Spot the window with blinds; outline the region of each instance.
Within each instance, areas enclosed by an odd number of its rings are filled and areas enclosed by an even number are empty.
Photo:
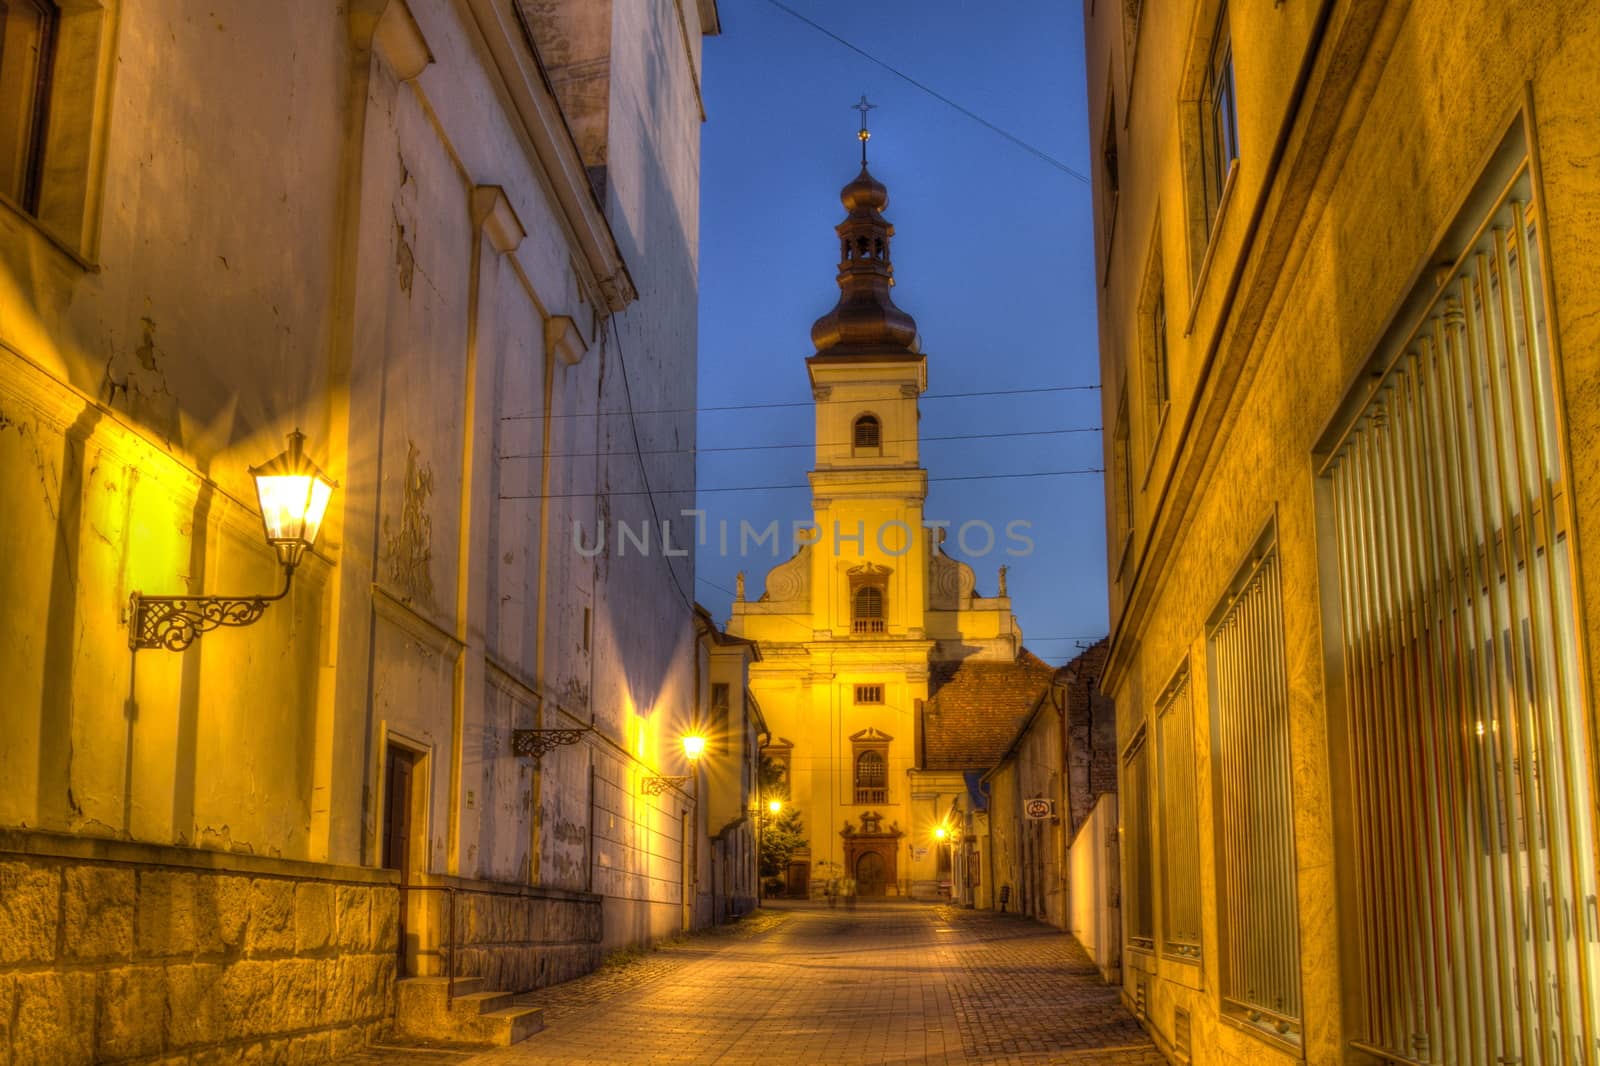
[[[1214,618],[1208,639],[1217,766],[1213,778],[1220,793],[1217,850],[1222,999],[1225,1014],[1235,1021],[1297,1045],[1301,1035],[1301,991],[1293,836],[1292,772],[1287,685],[1284,671],[1281,596],[1277,555],[1270,536],[1248,563]]]
[[[1146,731],[1142,727],[1125,751],[1118,797],[1122,826],[1122,861],[1125,878],[1123,905],[1128,943],[1131,948],[1152,950],[1154,946],[1154,912],[1152,892],[1152,857],[1150,813],[1150,782]]]
[[[1197,962],[1201,955],[1201,926],[1199,888],[1199,857],[1193,709],[1187,663],[1162,695],[1157,708],[1157,741],[1159,824],[1161,828],[1162,892],[1162,948],[1166,954]]]
[[[1468,237],[1451,269],[1432,278],[1415,328],[1382,356],[1377,383],[1329,452],[1322,472],[1336,551],[1343,684],[1351,783],[1349,817],[1364,964],[1365,1033],[1356,1046],[1415,1063],[1546,1064],[1593,1061],[1600,1052],[1600,941],[1587,709],[1578,659],[1578,618],[1565,498],[1567,480],[1539,254],[1541,235],[1525,161]]]

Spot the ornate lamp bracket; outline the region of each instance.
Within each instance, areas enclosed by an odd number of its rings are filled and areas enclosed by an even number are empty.
[[[531,757],[537,760],[558,746],[578,744],[584,733],[591,731],[589,727],[549,729],[518,729],[512,731],[512,755],[519,757]]]
[[[642,779],[641,786],[644,794],[650,796],[660,795],[670,788],[680,787],[689,780],[689,776],[650,776]]]
[[[241,597],[206,596],[146,596],[136,591],[130,595],[128,615],[130,650],[146,649],[185,650],[202,634],[218,628],[250,626],[261,618],[270,604],[284,598],[292,582],[293,570],[291,566],[287,571],[283,589],[277,595]]]

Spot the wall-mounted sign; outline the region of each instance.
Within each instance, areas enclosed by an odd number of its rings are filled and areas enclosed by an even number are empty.
[[[1027,818],[1036,820],[1048,818],[1054,816],[1054,802],[1048,799],[1040,798],[1034,798],[1026,801],[1024,810]]]

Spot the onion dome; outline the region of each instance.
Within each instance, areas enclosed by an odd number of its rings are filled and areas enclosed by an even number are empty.
[[[867,170],[866,145],[870,136],[864,119],[870,106],[864,96],[857,106],[864,116],[859,136],[862,146],[861,172],[841,190],[841,200],[848,215],[836,228],[842,246],[836,281],[841,291],[837,305],[813,324],[811,335],[817,354],[877,356],[918,353],[919,342],[915,320],[893,303],[889,292],[894,283],[889,247],[895,228],[881,215],[888,202],[887,188]]]

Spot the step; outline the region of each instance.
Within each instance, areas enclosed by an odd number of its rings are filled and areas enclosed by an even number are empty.
[[[484,1015],[512,1005],[514,994],[509,992],[473,991],[463,994],[458,990],[450,1009],[455,1012],[473,1015]]]
[[[507,1007],[477,1016],[473,1021],[474,1027],[480,1027],[481,1038],[498,1046],[509,1046],[525,1039],[543,1029],[543,1009],[536,1007]]]
[[[454,984],[456,994],[452,1002],[449,997],[450,982],[447,977],[428,976],[403,979],[397,983],[398,994],[394,1028],[400,1036],[430,1041],[493,1046],[508,1046],[542,1030],[542,1008],[515,1006],[513,993],[482,990],[483,978],[458,976]]]

